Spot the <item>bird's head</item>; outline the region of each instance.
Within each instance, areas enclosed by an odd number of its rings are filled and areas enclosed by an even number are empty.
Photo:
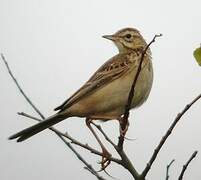
[[[112,35],[104,35],[103,37],[105,38],[113,41],[119,50],[120,53],[126,52],[130,50],[144,49],[146,46],[147,45],[145,41],[140,33],[137,29],[131,28],[126,28],[119,30],[119,31]]]

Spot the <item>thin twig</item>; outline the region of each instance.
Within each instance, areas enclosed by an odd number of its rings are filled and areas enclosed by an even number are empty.
[[[169,169],[174,162],[176,160],[174,159],[167,165],[166,170],[166,180],[170,179],[169,178]]]
[[[98,180],[107,180],[105,179],[101,176],[99,174],[85,159],[76,151],[70,143],[66,141],[66,139],[62,136],[60,134],[56,133],[61,139],[72,151],[77,157],[78,159],[86,165],[86,169],[90,172],[97,177]]]
[[[33,109],[34,109],[35,112],[39,114],[39,115],[44,121],[45,117],[40,111],[33,103],[23,90],[16,79],[11,70],[3,54],[1,52],[1,57],[7,69],[9,74],[16,85],[18,89],[22,95]],[[65,140],[58,130],[53,130],[60,139],[66,144],[77,157],[80,161],[84,163],[87,168],[90,169],[91,173],[92,171],[93,173],[97,178],[97,179],[102,180],[104,180],[104,178],[100,176],[96,170],[94,170],[92,166],[86,162],[86,161],[72,146],[72,145]]]
[[[129,111],[131,107],[131,105],[135,92],[135,88],[137,81],[138,78],[142,67],[142,62],[143,64],[144,57],[147,51],[151,45],[153,43],[154,43],[156,38],[162,36],[162,34],[157,34],[159,35],[155,35],[154,37],[150,42],[145,48],[142,52],[141,58],[140,61],[136,74],[134,76],[133,81],[129,94],[126,106],[125,105],[125,109],[123,117],[123,123],[121,123],[120,127],[122,131],[126,131],[125,130],[128,125]],[[123,149],[123,146],[125,133],[123,134],[121,133],[119,137],[118,147],[121,149]]]
[[[103,130],[100,125],[98,125],[93,122],[92,123],[102,134],[109,143],[114,147],[116,147],[116,145],[107,135]]]
[[[92,174],[96,176],[98,178],[96,179],[102,180],[106,180],[106,179],[99,175],[97,172],[93,171],[93,167],[91,165],[90,167],[87,166],[83,168],[85,169],[91,173]],[[98,174],[98,176],[95,175]]]
[[[178,179],[178,180],[182,180],[183,178],[183,176],[188,166],[191,162],[196,156],[198,152],[199,151],[194,151],[194,152],[186,163],[185,165],[184,163],[182,170]]]
[[[1,57],[3,61],[4,62],[9,74],[16,85],[18,89],[23,96],[26,100],[31,106],[39,115],[42,119],[46,119],[45,118],[38,108],[37,108],[26,94],[23,90],[14,76],[5,58],[3,54],[1,52]]]
[[[173,122],[165,134],[162,138],[155,150],[146,166],[141,175],[142,177],[146,177],[146,176],[150,169],[158,154],[163,145],[166,141],[169,136],[172,132],[176,125],[184,114],[188,111],[193,104],[201,98],[201,94],[197,96],[193,101],[186,105],[184,109],[179,113],[178,114]]]

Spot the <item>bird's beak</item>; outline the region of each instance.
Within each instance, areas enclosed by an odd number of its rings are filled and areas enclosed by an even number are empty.
[[[116,40],[116,36],[112,35],[105,35],[101,37],[114,41]]]

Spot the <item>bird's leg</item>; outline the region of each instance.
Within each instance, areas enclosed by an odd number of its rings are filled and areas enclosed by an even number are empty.
[[[101,147],[102,151],[102,155],[101,168],[102,166],[101,170],[105,170],[106,167],[110,164],[110,160],[108,159],[112,156],[111,155],[107,150],[103,144],[94,130],[91,125],[92,119],[88,118],[86,118],[86,124],[87,126],[90,130],[98,142]]]
[[[129,121],[128,120],[126,126],[123,130],[122,127],[123,122],[124,124],[124,117],[118,117],[117,120],[118,120],[120,125],[119,128],[120,134],[124,137],[128,129],[129,125]]]

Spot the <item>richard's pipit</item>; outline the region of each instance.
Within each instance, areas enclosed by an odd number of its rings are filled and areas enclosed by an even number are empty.
[[[74,116],[87,118],[87,124],[91,131],[95,133],[90,125],[90,120],[101,120],[105,121],[115,119],[120,120],[125,108],[133,80],[140,62],[142,53],[147,45],[141,34],[140,34],[138,30],[131,28],[126,28],[117,32],[113,35],[106,35],[102,37],[113,41],[119,50],[118,54],[110,59],[98,69],[90,79],[76,92],[61,105],[54,109],[59,111],[52,116],[39,123],[21,131],[11,136],[9,139],[13,139],[17,138],[18,142],[22,141],[65,119]],[[153,79],[153,73],[150,50],[148,49],[143,59],[142,68],[135,87],[135,94],[132,103],[131,108],[139,106],[146,100],[151,90]],[[106,151],[101,142],[99,142],[103,150]]]

